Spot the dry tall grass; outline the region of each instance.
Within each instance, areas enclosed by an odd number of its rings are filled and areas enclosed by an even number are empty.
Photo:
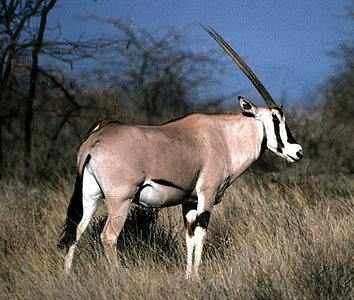
[[[8,299],[253,299],[350,299],[353,295],[353,220],[353,179],[341,176],[331,178],[327,176],[307,177],[286,175],[281,179],[262,174],[253,175],[249,172],[231,187],[220,204],[216,206],[212,217],[205,249],[201,281],[187,281],[184,277],[185,253],[184,236],[180,207],[162,209],[156,222],[151,222],[147,231],[134,230],[133,215],[121,236],[118,249],[121,264],[118,271],[110,271],[104,257],[99,235],[105,215],[104,205],[97,213],[94,221],[80,242],[74,261],[72,276],[64,276],[62,272],[64,253],[58,250],[56,245],[72,189],[73,181],[61,178],[49,183],[36,183],[27,188],[15,179],[1,181],[0,222],[0,282],[1,298]]]

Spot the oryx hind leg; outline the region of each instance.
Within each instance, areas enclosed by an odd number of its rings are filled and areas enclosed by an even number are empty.
[[[123,227],[128,214],[131,203],[134,196],[137,190],[137,187],[123,187],[119,186],[121,187],[117,187],[116,191],[110,193],[106,195],[106,200],[108,211],[108,217],[104,228],[101,234],[101,238],[104,248],[106,257],[110,265],[116,267],[118,266],[117,253],[116,245],[118,237]]]
[[[77,227],[76,234],[76,241],[71,245],[67,254],[65,258],[65,269],[66,273],[69,273],[71,268],[75,249],[78,242],[83,233],[87,227],[94,213],[99,205],[100,201],[101,194],[101,190],[93,174],[89,170],[86,166],[83,173],[82,194],[82,206],[83,210],[82,214],[82,218],[80,222]]]

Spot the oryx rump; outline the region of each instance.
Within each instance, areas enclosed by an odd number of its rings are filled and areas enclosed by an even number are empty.
[[[243,113],[219,114],[190,114],[178,120],[169,122],[160,126],[141,126],[112,122],[102,126],[90,134],[81,146],[78,154],[77,175],[74,193],[69,206],[62,242],[67,246],[68,252],[65,262],[65,271],[70,270],[76,244],[99,204],[101,197],[105,198],[108,210],[108,218],[101,237],[109,263],[117,264],[116,243],[132,202],[147,207],[164,207],[182,204],[182,210],[185,224],[187,247],[187,278],[193,273],[197,276],[206,232],[213,206],[220,201],[225,189],[256,160],[267,149],[291,162],[299,161],[303,156],[301,146],[294,140],[286,123],[284,114],[249,68],[222,38],[216,33],[204,28],[225,50],[247,75],[266,101],[268,108],[258,108],[251,102],[239,96],[239,100]]]

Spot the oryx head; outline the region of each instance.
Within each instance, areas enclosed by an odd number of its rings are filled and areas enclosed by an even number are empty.
[[[277,155],[282,157],[291,162],[298,162],[303,156],[303,152],[302,148],[295,140],[290,131],[290,130],[285,121],[285,117],[281,108],[275,102],[263,85],[244,61],[223,39],[214,29],[209,26],[209,29],[201,25],[225,51],[232,59],[253,84],[265,101],[268,107],[268,109],[259,108],[249,100],[239,97],[240,104],[243,111],[245,113],[249,116],[253,117],[260,121],[262,121],[268,149]]]
[[[280,107],[275,107],[271,109],[259,108],[250,101],[242,97],[239,97],[241,107],[244,113],[262,122],[264,130],[266,144],[268,149],[277,155],[284,158],[290,162],[298,162],[303,156],[303,151],[301,146],[296,141],[292,135],[288,126],[285,121],[285,117]]]

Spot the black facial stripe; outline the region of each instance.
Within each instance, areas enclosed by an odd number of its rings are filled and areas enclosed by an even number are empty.
[[[287,139],[288,143],[293,144],[297,144],[297,143],[290,130],[287,124],[285,122],[285,126],[287,135]]]
[[[280,136],[280,122],[276,115],[274,115],[272,116],[274,125],[274,130],[276,137],[278,145],[277,146],[277,151],[281,153],[282,153],[282,149],[284,146],[283,142]]]

